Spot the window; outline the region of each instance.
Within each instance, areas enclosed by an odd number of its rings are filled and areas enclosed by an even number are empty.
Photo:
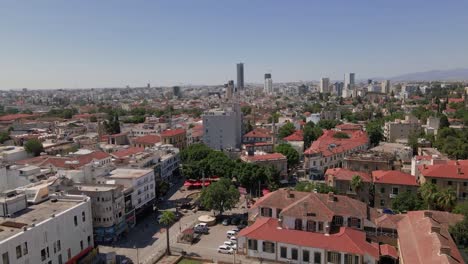
[[[57,251],[61,251],[61,244],[60,240],[57,240]]]
[[[385,193],[385,188],[383,186],[380,190],[381,193]]]
[[[80,241],[80,247],[82,251],[84,249],[83,240]]]
[[[287,258],[287,248],[285,247],[280,247],[280,254],[281,258]]]
[[[303,258],[303,262],[304,262],[308,263],[310,258],[309,253],[309,251],[305,250],[303,250],[302,254]]]
[[[392,190],[392,194],[397,195],[398,195],[399,191],[398,187],[393,187]]]
[[[292,248],[291,251],[291,257],[293,260],[297,260],[298,258],[298,249],[296,248]]]
[[[340,264],[341,262],[341,254],[336,252],[328,252],[328,262],[331,263],[336,264]]]
[[[307,223],[306,230],[310,232],[315,232],[316,230],[316,222],[311,220],[308,220]]]
[[[253,240],[249,239],[248,242],[248,249],[253,250],[258,250],[258,242],[257,240]]]
[[[270,208],[261,208],[261,215],[265,217],[272,217],[272,209]]]
[[[27,255],[28,253],[28,246],[27,242],[24,242],[23,245],[23,255]]]
[[[437,180],[436,179],[432,179],[431,181],[433,184],[437,184]]]
[[[62,256],[60,253],[58,256],[58,264],[63,264]]]
[[[341,216],[333,216],[333,221],[332,219],[333,225],[338,226],[343,226],[343,217]]]
[[[2,254],[2,256],[3,264],[8,264],[10,263],[9,259],[9,255],[8,252],[6,252]]]
[[[381,199],[380,202],[380,206],[385,206],[385,200]]]
[[[323,222],[318,222],[318,231],[323,231]]]
[[[91,237],[89,236],[87,237],[88,247],[92,246],[91,245]]]
[[[295,230],[302,230],[302,219],[296,219],[295,222]]]
[[[349,255],[350,254],[346,254],[344,255],[345,263],[346,264],[359,264],[359,256]]]
[[[41,259],[42,261],[46,260],[46,251],[47,250],[43,249],[41,251]]]
[[[77,216],[74,216],[74,225],[77,226],[78,224]]]
[[[282,209],[277,208],[276,210],[277,214],[276,217],[279,218],[280,216],[280,212],[281,214]]]
[[[452,185],[452,181],[448,181],[448,185],[451,186]]]
[[[464,182],[463,185],[464,186],[466,187],[468,184],[468,182]]]
[[[271,253],[275,253],[275,244],[271,242],[264,241],[262,246],[263,248],[263,252]]]
[[[361,226],[361,219],[353,217],[349,217],[351,218],[348,218],[348,226],[351,227],[355,227],[360,228]]]
[[[85,222],[86,221],[85,212],[82,212],[82,221]]]
[[[22,256],[21,244],[20,246],[19,244],[16,248],[16,255],[17,259],[21,258]]]
[[[314,255],[314,264],[319,264],[323,263],[321,261],[321,253],[319,252],[315,252]]]

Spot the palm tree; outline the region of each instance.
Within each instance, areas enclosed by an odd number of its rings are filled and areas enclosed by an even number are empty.
[[[166,255],[171,255],[169,241],[169,233],[170,225],[175,222],[176,218],[175,214],[171,211],[164,211],[160,219],[160,224],[164,225],[166,229],[166,240],[167,244]]]
[[[437,203],[438,207],[447,211],[451,211],[455,205],[457,200],[457,196],[455,190],[452,188],[444,188],[438,195],[437,199]]]
[[[424,182],[426,183],[422,184],[419,190],[421,197],[424,200],[428,207],[428,209],[430,209],[436,204],[438,193],[438,189],[436,185],[428,182]]]
[[[352,178],[351,182],[351,186],[356,193],[361,189],[363,184],[362,179],[359,175],[354,175]]]

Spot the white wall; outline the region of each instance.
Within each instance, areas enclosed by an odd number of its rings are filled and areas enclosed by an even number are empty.
[[[94,247],[93,238],[93,234],[91,208],[91,203],[89,197],[87,200],[63,212],[57,214],[54,218],[50,218],[20,233],[0,242],[0,255],[6,252],[9,254],[10,264],[23,263],[27,264],[42,263],[46,263],[50,261],[54,264],[58,263],[58,257],[61,253],[64,264],[68,259],[67,252],[70,248],[72,258],[81,252],[80,241],[83,241],[83,247],[85,250],[88,246],[88,237],[90,237],[90,246]],[[19,244],[23,246],[26,241],[27,243],[28,253],[17,260],[16,248]],[[49,247],[49,258],[42,262],[41,259],[41,250],[47,247]],[[54,243],[60,239],[61,248],[60,252],[54,252]],[[74,225],[74,216],[77,216],[78,222],[77,226]],[[82,221],[82,212],[85,212],[85,222]]]

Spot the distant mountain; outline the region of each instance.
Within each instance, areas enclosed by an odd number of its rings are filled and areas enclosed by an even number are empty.
[[[391,76],[390,80],[395,81],[457,81],[468,80],[468,68],[457,68],[459,69],[441,70],[435,70],[422,72],[410,73],[392,77]]]

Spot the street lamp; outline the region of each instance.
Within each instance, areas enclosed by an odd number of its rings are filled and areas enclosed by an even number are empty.
[[[137,257],[137,264],[140,264],[139,259],[139,250],[137,246],[135,245],[134,244],[134,249],[136,249]]]

